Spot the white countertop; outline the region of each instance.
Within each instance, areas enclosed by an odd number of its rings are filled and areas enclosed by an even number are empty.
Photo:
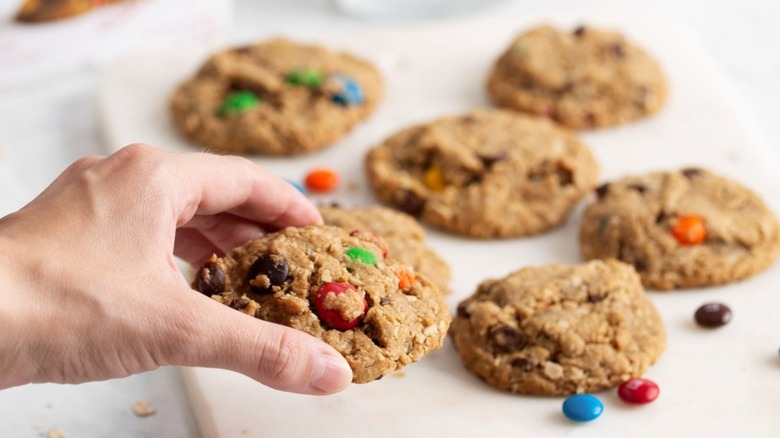
[[[197,436],[197,430],[178,375],[173,368],[156,371],[123,379],[79,385],[32,385],[0,391],[0,436],[43,436],[52,428],[59,428],[69,437],[116,436]],[[54,78],[34,86],[0,95],[0,183],[5,187],[0,203],[0,213],[5,213],[20,206],[41,190],[72,161],[84,155],[104,153],[95,100],[95,71],[86,70]],[[775,24],[780,12],[780,3],[764,0],[725,2],[657,0],[653,1],[626,0],[614,3],[624,9],[665,11],[678,17],[698,35],[706,52],[729,81],[752,121],[765,136],[776,158],[780,156],[780,125],[776,122],[780,109],[780,28]],[[234,25],[228,33],[228,40],[251,40],[257,29],[266,24],[289,21],[294,26],[303,19],[348,26],[356,21],[333,10],[328,0],[237,1]],[[602,0],[514,0],[483,11],[479,15],[520,15],[528,11],[548,11],[591,8],[606,9]],[[139,419],[131,411],[132,403],[139,400],[149,401],[158,411],[154,416]]]

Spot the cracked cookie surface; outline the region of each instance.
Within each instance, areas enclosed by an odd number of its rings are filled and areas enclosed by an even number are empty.
[[[524,268],[501,279],[483,281],[474,294],[460,304],[449,332],[466,368],[491,385],[515,393],[535,395],[564,395],[597,391],[613,387],[632,377],[639,377],[658,359],[665,347],[666,338],[661,319],[651,301],[646,297],[638,276],[630,266],[614,260],[595,261],[580,265],[552,265]]]
[[[408,266],[383,258],[384,244],[374,236],[353,235],[340,228],[325,225],[286,229],[249,242],[222,258],[214,257],[199,270],[192,287],[220,302],[248,315],[301,330],[328,343],[344,356],[353,370],[353,383],[370,382],[420,359],[429,352],[440,347],[446,334],[451,318],[442,294],[431,282]]]
[[[194,77],[187,80],[178,87],[171,97],[170,108],[174,124],[185,137],[207,148],[233,153],[253,153],[271,155],[293,155],[321,149],[342,137],[357,123],[372,113],[380,98],[382,85],[380,74],[370,63],[348,54],[335,52],[316,46],[298,44],[282,39],[276,39],[249,46],[236,48],[215,54],[202,65]]]
[[[460,116],[448,117],[402,130],[371,150],[366,159],[367,172],[375,195],[383,202],[419,218],[432,225],[463,235],[482,238],[521,236],[541,233],[561,224],[577,201],[595,185],[598,167],[589,149],[571,132],[545,119],[501,110],[479,110]]]
[[[443,292],[448,292],[450,282],[452,277],[449,265],[431,248],[426,243],[424,230],[413,217],[386,207],[377,206],[357,208],[343,208],[323,206],[318,208],[326,225],[338,226],[352,233],[367,231],[375,233],[382,237],[387,246],[388,256],[403,264],[409,265],[436,285]]]
[[[623,124],[659,111],[667,101],[668,87],[664,73],[656,61],[617,32],[581,26],[572,31],[561,30],[544,24],[519,35],[497,61],[489,77],[487,87],[490,97],[499,106],[549,117],[566,126],[576,129],[587,129]]]
[[[601,185],[596,191],[597,199],[585,211],[580,230],[580,246],[585,259],[603,258],[615,258],[634,265],[647,287],[662,290],[708,286],[732,282],[747,278],[768,267],[775,259],[780,248],[780,231],[777,218],[757,195],[741,184],[702,168],[685,168],[677,171],[655,172],[639,176],[630,176]],[[696,232],[694,240],[690,240],[690,232]],[[698,229],[689,229],[692,222]]]

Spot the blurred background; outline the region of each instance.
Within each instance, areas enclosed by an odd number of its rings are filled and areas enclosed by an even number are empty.
[[[578,10],[623,10],[640,15],[644,12],[664,14],[682,22],[694,33],[717,72],[723,76],[726,89],[743,108],[749,125],[767,143],[776,161],[780,155],[780,50],[779,2],[756,0],[713,2],[705,0],[625,0],[608,2],[596,0],[248,0],[196,2],[187,0],[130,0],[107,3],[77,16],[44,23],[20,23],[14,18],[22,7],[23,0],[0,0],[0,186],[0,215],[22,207],[71,162],[84,155],[102,154],[119,145],[106,145],[96,93],[103,68],[122,57],[154,51],[196,47],[207,49],[255,39],[263,28],[290,29],[314,23],[346,29],[354,28],[358,39],[361,27],[374,25],[421,26],[449,20],[485,19],[543,13],[552,16]],[[74,386],[36,385],[0,391],[0,436],[45,436],[55,427],[72,436],[197,436],[197,428],[176,370],[166,369],[125,379]],[[137,418],[129,407],[137,400],[149,401],[158,411],[153,417]],[[30,4],[66,3],[49,0]]]

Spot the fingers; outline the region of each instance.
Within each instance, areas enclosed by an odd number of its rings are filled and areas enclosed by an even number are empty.
[[[184,260],[192,266],[199,267],[214,254],[221,258],[226,253],[212,243],[209,239],[202,235],[198,230],[189,228],[181,228],[176,231],[173,252],[174,254]]]
[[[99,164],[102,173],[135,172],[130,178],[138,185],[138,177],[145,185],[156,185],[172,204],[177,221],[177,226],[184,225],[196,215],[210,215],[226,212],[250,221],[256,222],[266,229],[273,230],[289,226],[303,226],[321,222],[321,218],[315,207],[299,192],[287,182],[271,175],[250,161],[240,157],[215,155],[203,153],[176,153],[164,152],[147,145],[132,145],[124,148]]]
[[[303,332],[256,319],[214,301],[191,290],[181,291],[186,298],[187,319],[184,326],[177,327],[173,335],[164,335],[169,364],[230,369],[246,375],[268,386],[279,390],[304,394],[325,395],[346,389],[352,378],[352,371],[344,358],[329,345]]]
[[[191,229],[195,229],[217,247],[224,253],[231,251],[232,249],[260,236],[264,234],[264,230],[256,223],[227,213],[221,213],[214,215],[197,215],[193,217],[191,221],[186,224],[181,228]]]

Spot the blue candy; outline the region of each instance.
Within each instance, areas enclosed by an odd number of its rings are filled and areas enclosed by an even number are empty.
[[[291,180],[286,180],[288,183],[294,187],[300,192],[304,194],[306,193],[306,191],[302,184],[296,182]]]
[[[361,87],[352,77],[342,74],[333,74],[329,76],[328,81],[335,84],[335,89],[338,89],[331,96],[331,101],[339,105],[347,107],[361,105],[364,101],[364,95]]]
[[[591,421],[597,418],[602,414],[604,407],[601,401],[597,398],[589,394],[578,394],[570,397],[565,400],[562,407],[563,413],[570,420],[578,422],[586,422]]]

